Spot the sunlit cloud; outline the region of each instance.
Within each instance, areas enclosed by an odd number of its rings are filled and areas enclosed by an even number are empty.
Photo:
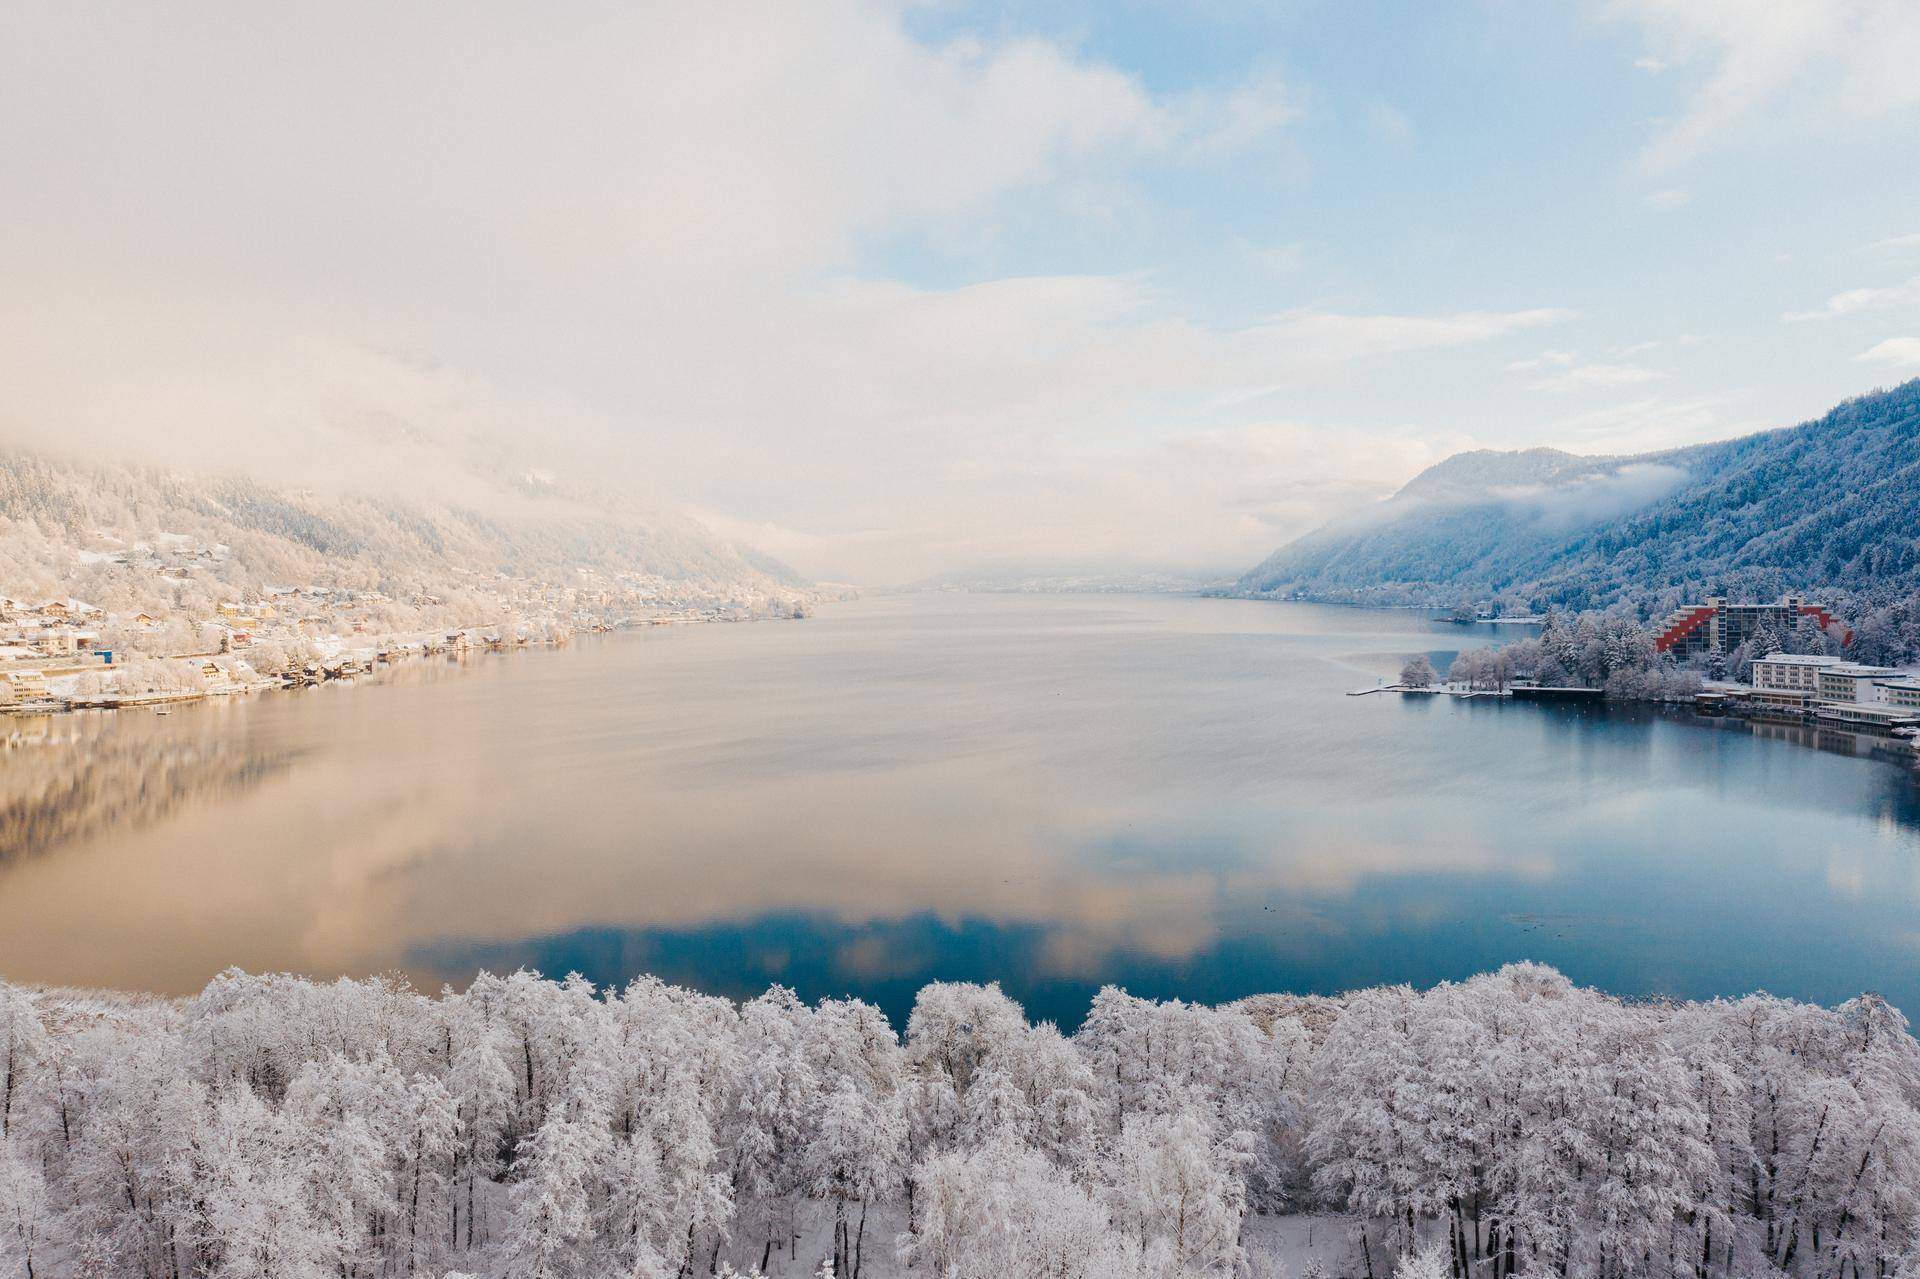
[[[1783,314],[1782,321],[1789,322],[1830,319],[1861,312],[1877,311],[1920,301],[1920,275],[1901,284],[1886,286],[1853,288],[1833,295],[1822,306]]]
[[[1649,169],[1665,169],[1690,159],[1739,132],[1885,117],[1920,107],[1920,80],[1911,73],[1920,55],[1920,9],[1902,0],[1607,0],[1601,11],[1640,26],[1650,47],[1636,65],[1648,70],[1699,72],[1678,116],[1658,128],[1643,157]]]
[[[1920,367],[1920,337],[1896,337],[1884,340],[1854,358],[1858,361],[1883,364],[1899,367]]]

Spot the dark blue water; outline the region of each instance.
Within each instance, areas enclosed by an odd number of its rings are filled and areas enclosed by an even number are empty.
[[[1074,1024],[1099,985],[1214,1002],[1268,989],[1329,992],[1385,981],[1431,982],[1530,957],[1617,993],[1705,996],[1761,989],[1829,1002],[1872,988],[1920,1008],[1920,789],[1877,740],[1644,713],[1347,693],[1390,675],[1415,650],[1445,660],[1495,633],[1400,613],[1174,597],[938,596],[886,598],[833,607],[807,622],[651,630],[345,687],[153,716],[70,718],[0,760],[0,976],[186,991],[228,964],[329,974],[400,970],[425,985],[523,964],[615,983],[641,971],[736,996],[787,983],[809,998],[854,993],[902,1015],[918,985],[933,979],[998,980],[1035,1015]]]

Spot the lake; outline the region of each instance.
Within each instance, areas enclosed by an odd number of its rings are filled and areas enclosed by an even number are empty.
[[[397,971],[426,986],[523,965],[615,983],[641,971],[736,997],[782,982],[808,998],[855,993],[901,1017],[924,981],[997,980],[1034,1015],[1073,1025],[1105,982],[1148,996],[1218,1001],[1267,990],[1330,992],[1382,982],[1432,983],[1530,957],[1615,993],[1708,996],[1762,989],[1831,1003],[1870,988],[1920,1010],[1920,786],[1869,739],[1666,714],[1387,694],[1348,698],[1424,651],[1439,665],[1497,633],[1411,613],[1174,597],[931,594],[833,604],[808,621],[656,628],[582,639],[565,649],[406,664],[375,680],[148,712],[0,719],[14,741],[0,758],[0,978],[188,992],[228,965],[326,975]]]

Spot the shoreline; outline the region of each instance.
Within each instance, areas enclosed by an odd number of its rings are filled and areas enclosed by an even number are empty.
[[[355,680],[378,671],[436,656],[477,652],[500,653],[568,647],[580,636],[664,627],[804,620],[810,612],[743,616],[661,616],[625,619],[579,628],[546,638],[516,637],[511,640],[488,634],[475,643],[470,634],[487,628],[465,627],[404,637],[388,636],[376,645],[344,650],[324,662],[308,664],[301,672],[259,676],[245,681],[233,679],[201,689],[156,689],[133,692],[73,693],[0,704],[0,716],[50,716],[86,711],[113,711],[163,708]],[[217,665],[214,659],[246,663],[246,648],[213,653],[141,659],[166,662],[200,662]],[[53,680],[72,680],[86,674],[114,673],[125,664],[113,663],[75,668],[68,666],[52,677],[44,676],[44,667],[32,672]],[[467,637],[453,643],[453,636]]]

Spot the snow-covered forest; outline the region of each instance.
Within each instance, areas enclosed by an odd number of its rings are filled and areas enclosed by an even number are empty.
[[[482,1274],[528,1279],[726,1274],[1117,1277],[1450,1274],[1877,1277],[1920,1273],[1920,1053],[1900,1013],[1872,995],[1829,1009],[1760,995],[1708,1003],[1628,1003],[1574,986],[1551,968],[1525,964],[1424,992],[1388,986],[1333,999],[1265,995],[1219,1009],[1101,992],[1075,1035],[1032,1023],[997,988],[937,983],[922,990],[903,1034],[857,999],[805,1004],[781,988],[740,1005],[643,978],[616,992],[521,972],[429,998],[393,980],[315,982],[229,971],[192,999],[173,1001],[0,988],[0,1275],[244,1279]],[[1315,1214],[1322,1251],[1303,1255],[1280,1224]]]
[[[206,474],[115,460],[84,461],[9,449],[0,451],[0,594],[25,599],[76,596],[112,613],[148,612],[168,623],[208,618],[222,600],[254,598],[270,584],[380,593],[386,601],[367,622],[378,631],[481,624],[499,616],[501,583],[576,586],[594,580],[653,590],[667,599],[804,595],[804,583],[778,562],[726,541],[685,516],[531,473],[470,476],[469,496],[460,503],[369,492],[335,492],[270,485],[236,473]],[[192,647],[190,630],[178,647]]]
[[[1574,617],[1551,613],[1539,636],[1459,652],[1445,674],[1449,682],[1474,690],[1501,691],[1516,679],[1527,679],[1549,687],[1575,686],[1605,689],[1610,699],[1660,701],[1687,699],[1700,690],[1703,674],[1726,675],[1729,663],[1722,659],[1714,666],[1685,667],[1656,650],[1654,631],[1622,610]],[[1821,634],[1805,641],[1812,646],[1793,651],[1824,651],[1829,638]],[[1733,658],[1743,668],[1753,655],[1745,645]],[[1762,650],[1757,656],[1781,648],[1784,641]]]
[[[1498,611],[1595,610],[1625,603],[1646,619],[1710,594],[1770,601],[1791,590],[1838,604],[1849,620],[1898,605],[1911,617],[1920,604],[1920,379],[1843,402],[1822,418],[1790,428],[1658,453],[1623,457],[1582,457],[1549,450],[1461,453],[1423,472],[1385,503],[1363,509],[1285,545],[1239,581],[1239,591],[1363,603],[1450,606],[1463,596],[1496,602]],[[1920,636],[1892,659],[1920,660]]]

